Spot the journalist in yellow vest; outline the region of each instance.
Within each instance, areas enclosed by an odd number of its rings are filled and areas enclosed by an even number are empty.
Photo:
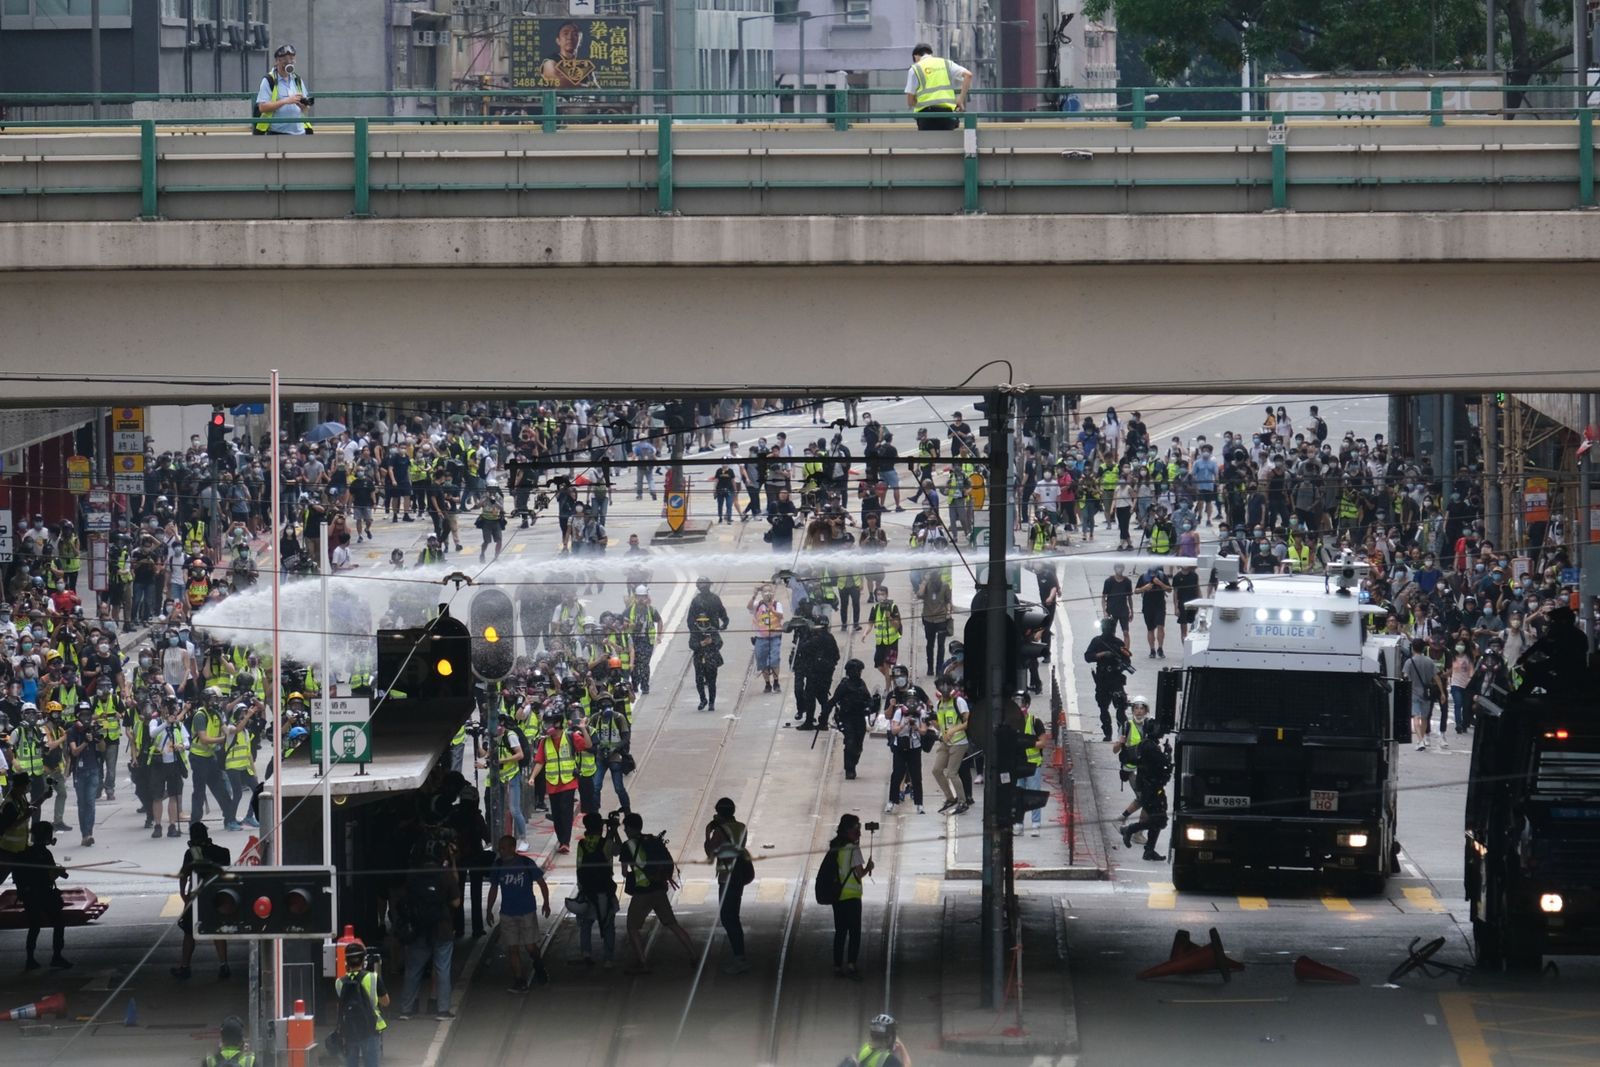
[[[913,49],[913,63],[908,71],[905,90],[908,103],[917,114],[916,120],[919,130],[955,130],[959,124],[953,113],[964,109],[973,79],[973,73],[948,59],[935,56],[931,44],[919,43]]]
[[[299,135],[313,132],[311,123],[305,119],[303,109],[311,106],[311,97],[302,79],[296,74],[294,62],[296,54],[293,45],[282,45],[274,52],[274,70],[263,78],[256,97],[256,108],[261,118],[255,125],[255,131],[261,133]]]

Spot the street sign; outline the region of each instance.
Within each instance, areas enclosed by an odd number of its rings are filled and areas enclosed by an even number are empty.
[[[365,721],[346,721],[335,719],[332,724],[333,745],[329,757],[331,763],[367,763],[372,761],[373,753],[369,723]],[[314,720],[312,726],[311,761],[313,765],[320,765],[322,758],[322,731],[320,723]]]
[[[89,491],[84,507],[84,523],[86,531],[92,533],[109,533],[112,527],[111,504],[111,494],[102,488]]]
[[[1270,146],[1287,145],[1287,128],[1285,123],[1274,123],[1268,126],[1267,135],[1267,144]]]
[[[13,563],[14,544],[11,509],[7,508],[0,508],[0,563]]]
[[[90,487],[90,461],[88,457],[74,456],[66,459],[67,476],[67,487],[69,492],[78,494],[87,493]]]
[[[113,409],[112,415],[112,426],[113,432],[126,431],[137,431],[142,435],[145,428],[145,410],[141,407],[121,407]]]
[[[113,487],[115,493],[137,495],[144,493],[144,476],[140,474],[126,474],[118,473],[114,476]]]
[[[1577,567],[1565,567],[1560,570],[1559,580],[1561,585],[1566,586],[1576,586],[1580,584],[1581,570]]]
[[[142,454],[144,450],[144,433],[140,431],[115,431],[113,435],[113,452],[118,453]]]
[[[109,540],[107,533],[91,533],[89,535],[90,586],[97,593],[105,593],[109,588],[109,562],[108,558]],[[109,511],[105,514],[109,520]]]
[[[316,414],[320,409],[320,403],[316,401],[295,401],[292,405],[292,409],[294,413],[307,413]]]
[[[331,763],[367,763],[373,760],[373,751],[370,724],[370,699],[362,697],[334,697],[330,700],[320,697],[311,699],[311,762],[318,766],[322,759],[322,725],[327,703],[333,741],[329,755]]]

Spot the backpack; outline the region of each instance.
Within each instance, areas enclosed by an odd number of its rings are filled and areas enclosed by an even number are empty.
[[[829,849],[825,854],[817,870],[814,885],[814,893],[817,904],[832,905],[839,901],[842,887],[838,867],[838,849]]]
[[[339,995],[337,1025],[338,1032],[346,1047],[362,1042],[376,1033],[376,1020],[374,1010],[363,986],[364,976],[358,975],[343,982]]]
[[[643,854],[643,871],[650,884],[651,892],[667,888],[676,871],[675,861],[662,835],[641,835]]]
[[[431,935],[433,928],[449,913],[449,903],[437,870],[427,869],[409,874],[404,885],[405,903],[405,916],[414,937]]]
[[[277,84],[276,76],[275,72],[270,72],[265,76],[270,91],[276,88]],[[258,119],[263,117],[259,107],[259,102],[252,100],[252,106],[251,115],[252,119]],[[257,129],[252,124],[252,132],[258,134],[265,132]]]

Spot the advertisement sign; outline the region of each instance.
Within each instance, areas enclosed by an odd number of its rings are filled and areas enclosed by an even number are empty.
[[[107,490],[91,490],[84,505],[84,522],[86,531],[92,533],[109,533],[112,527],[111,495]]]
[[[1267,76],[1268,108],[1273,111],[1316,112],[1320,114],[1291,116],[1291,122],[1330,121],[1374,118],[1425,117],[1429,114],[1431,90],[1437,85],[1441,90],[1440,107],[1444,114],[1454,117],[1498,117],[1504,107],[1504,95],[1500,90],[1506,79],[1499,73],[1421,75],[1292,73]]]
[[[87,457],[73,456],[66,459],[67,477],[67,487],[69,492],[78,494],[87,493],[90,487],[90,461]]]
[[[112,409],[112,432],[136,431],[142,435],[145,428],[145,410],[141,407],[121,407]],[[142,449],[142,438],[140,450]]]
[[[623,89],[632,87],[632,24],[629,18],[528,18],[511,18],[509,38],[511,88],[524,89]]]
[[[1550,518],[1549,495],[1549,483],[1546,477],[1529,477],[1524,492],[1524,504],[1525,520],[1530,523],[1537,522],[1548,522]]]
[[[11,508],[0,508],[0,563],[13,563],[14,543]]]

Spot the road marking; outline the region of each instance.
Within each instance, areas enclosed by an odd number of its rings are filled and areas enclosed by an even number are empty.
[[[786,898],[788,888],[787,879],[777,878],[762,878],[759,884],[757,894],[757,901],[765,903],[776,903],[781,902]]]
[[[512,554],[521,554],[527,549],[527,543],[524,542],[511,545],[508,551]]]
[[[1433,913],[1442,913],[1446,910],[1430,887],[1405,887],[1402,892],[1411,905],[1424,912]]]
[[[177,918],[182,914],[184,906],[183,900],[180,894],[171,893],[160,912],[160,918]]]
[[[914,897],[915,902],[920,905],[932,905],[938,903],[940,894],[940,880],[930,877],[918,877],[915,882]]]
[[[1433,1014],[1424,1012],[1423,1017],[1426,1025],[1431,1026],[1437,1026],[1438,1022],[1437,1017]]]
[[[1492,1067],[1493,1057],[1484,1036],[1483,1030],[1476,1016],[1471,994],[1451,992],[1438,993],[1442,1013],[1455,1048],[1460,1067]]]
[[[1269,906],[1266,898],[1258,896],[1238,896],[1238,903],[1241,910],[1252,911],[1266,910]]]
[[[711,883],[702,880],[683,883],[677,900],[684,905],[701,905],[709,898]]]
[[[1149,894],[1147,900],[1147,908],[1154,910],[1173,910],[1176,905],[1176,896],[1174,884],[1168,882],[1150,882],[1149,887]]]
[[[1351,912],[1355,910],[1354,905],[1346,898],[1335,896],[1324,896],[1321,901],[1326,910],[1337,912]]]

